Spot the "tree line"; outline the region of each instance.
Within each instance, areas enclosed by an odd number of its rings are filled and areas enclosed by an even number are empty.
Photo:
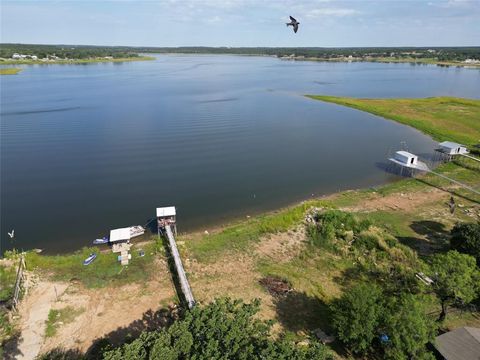
[[[356,58],[377,58],[392,57],[400,59],[405,58],[416,58],[420,59],[431,58],[441,61],[463,61],[467,59],[480,59],[480,47],[368,47],[332,48],[310,47],[205,47],[201,46],[181,47],[150,47],[104,46],[70,45],[46,45],[24,44],[0,44],[0,58],[11,58],[14,53],[19,53],[27,55],[37,55],[39,58],[54,54],[59,57],[80,59],[84,58],[109,56],[116,57],[132,57],[137,56],[141,53],[172,53],[195,54],[228,54],[274,56],[282,57],[291,55],[327,59],[332,59],[352,56]]]

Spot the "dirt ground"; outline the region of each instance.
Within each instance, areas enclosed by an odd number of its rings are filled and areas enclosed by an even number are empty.
[[[143,330],[156,326],[164,320],[159,311],[175,301],[175,293],[167,266],[165,261],[158,261],[156,265],[155,278],[146,283],[96,289],[87,289],[80,284],[74,282],[64,283],[45,281],[30,281],[27,293],[21,303],[19,312],[21,319],[21,337],[15,349],[7,349],[7,353],[13,354],[19,359],[33,359],[39,354],[47,352],[55,348],[76,349],[85,352],[98,340],[105,337],[114,344],[121,342],[127,335],[134,335]],[[64,324],[60,323],[54,336],[45,338],[46,323],[50,309],[62,309],[68,307],[79,313],[72,322]]]

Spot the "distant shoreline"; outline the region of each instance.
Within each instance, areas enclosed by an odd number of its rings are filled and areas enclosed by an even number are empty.
[[[109,63],[124,62],[141,61],[145,61],[154,60],[156,57],[148,56],[138,56],[140,57],[118,58],[95,58],[87,59],[49,60],[50,61],[34,60],[29,59],[27,60],[16,60],[8,59],[1,61],[0,59],[0,65],[39,65],[62,64],[77,64],[100,63]]]
[[[403,59],[391,58],[325,58],[307,57],[297,56],[289,57],[277,57],[282,60],[303,61],[331,62],[344,63],[360,62],[379,63],[405,63],[423,65],[430,65],[445,66],[447,67],[452,66],[470,68],[480,69],[480,63],[470,63],[450,61],[440,61],[433,59],[421,59],[407,58]]]

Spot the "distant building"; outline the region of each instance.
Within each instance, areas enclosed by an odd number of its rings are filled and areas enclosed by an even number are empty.
[[[436,349],[443,359],[448,360],[480,360],[480,328],[462,327],[436,337],[434,345]]]
[[[476,64],[480,63],[480,60],[474,59],[467,59],[463,62],[469,64]]]
[[[21,59],[21,55],[17,53],[15,53],[12,55],[12,59]]]
[[[448,141],[444,141],[446,142],[439,143],[439,149],[436,149],[439,151],[445,154],[450,155],[459,155],[468,154],[468,150],[465,145],[460,144]]]

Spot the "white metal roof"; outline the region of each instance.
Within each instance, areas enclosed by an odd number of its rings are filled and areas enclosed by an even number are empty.
[[[130,227],[126,227],[128,228],[124,228],[114,229],[110,231],[110,242],[123,241],[130,240],[131,236]]]
[[[164,207],[158,208],[156,209],[156,213],[157,217],[161,217],[174,216],[176,215],[176,210],[174,206],[169,206],[171,207]]]
[[[443,147],[451,149],[455,149],[460,147],[464,147],[465,149],[465,145],[460,144],[453,142],[447,141],[445,141],[439,144],[442,148]]]
[[[408,157],[417,157],[417,156],[413,154],[406,151],[396,151],[396,154],[402,155]]]

